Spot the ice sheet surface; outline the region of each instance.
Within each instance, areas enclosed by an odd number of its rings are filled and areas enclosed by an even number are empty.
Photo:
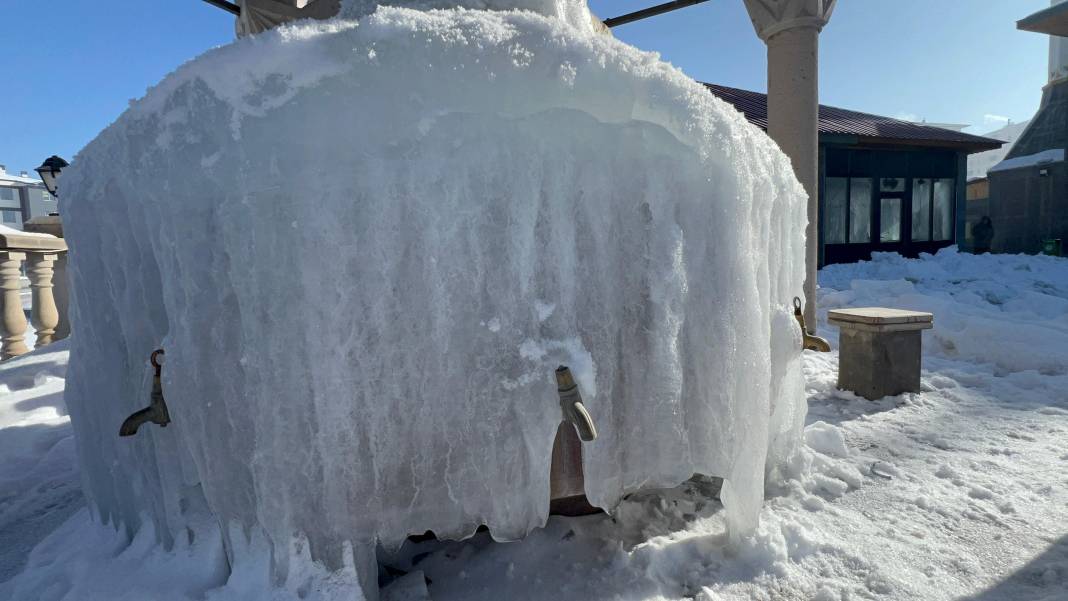
[[[136,529],[147,514],[168,544],[197,516],[212,514],[226,532],[262,530],[280,550],[301,539],[328,565],[342,565],[344,549],[398,544],[411,532],[463,537],[484,523],[498,539],[518,538],[547,519],[550,450],[560,415],[552,369],[571,365],[601,437],[585,447],[586,492],[593,503],[607,508],[638,487],[674,485],[697,473],[727,477],[723,494],[733,537],[751,532],[762,504],[765,476],[789,467],[800,437],[805,402],[798,368],[799,335],[787,305],[802,290],[805,197],[784,155],[740,114],[659,58],[593,31],[571,13],[585,5],[562,1],[528,3],[563,11],[417,10],[390,6],[365,15],[356,2],[345,9],[361,18],[296,24],[210,51],[167,77],[84,149],[64,177],[63,211],[70,250],[74,333],[66,393],[91,506],[104,519]],[[131,440],[116,436],[121,421],[148,401],[151,350],[166,348],[163,386],[173,422],[164,430],[150,424]]]

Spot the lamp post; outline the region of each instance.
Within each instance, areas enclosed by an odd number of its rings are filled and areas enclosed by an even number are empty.
[[[61,240],[53,240],[57,245],[56,251],[50,254],[38,254],[28,268],[34,293],[33,304],[34,324],[38,331],[38,345],[66,338],[70,333],[70,324],[68,316],[69,300],[69,288],[67,272],[67,255],[62,220],[58,213],[49,213],[48,216],[35,217],[23,224],[26,231],[50,234]],[[40,176],[48,193],[58,198],[58,179],[62,170],[69,166],[69,162],[53,154],[35,169]]]
[[[58,196],[58,178],[62,170],[70,165],[68,162],[59,156],[53,155],[43,162],[41,166],[37,167],[35,170],[40,176],[48,192],[54,196]]]

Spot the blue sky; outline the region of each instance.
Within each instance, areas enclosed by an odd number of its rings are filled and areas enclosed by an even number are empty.
[[[6,93],[0,95],[0,161],[9,171],[30,170],[52,153],[69,158],[124,110],[128,103],[183,62],[212,47],[229,42],[233,36],[232,17],[198,0],[144,0],[133,2],[101,2],[97,0],[4,0],[0,7],[0,21],[6,24],[0,45]],[[1025,120],[1036,110],[1047,71],[1047,37],[1015,30],[1015,20],[1049,5],[1048,0],[841,0],[821,38],[821,102],[882,115],[975,125],[970,131],[988,131],[1004,124],[1002,119]],[[707,3],[614,30],[618,38],[644,49],[654,50],[696,79],[762,91],[766,88],[765,48],[753,31],[741,0],[712,0]],[[663,0],[590,0],[590,6],[603,18],[656,4]]]

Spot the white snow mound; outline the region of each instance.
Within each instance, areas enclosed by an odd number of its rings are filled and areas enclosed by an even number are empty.
[[[170,75],[87,146],[64,177],[64,215],[70,248],[74,331],[66,394],[91,504],[102,519],[136,530],[146,514],[168,545],[200,514],[216,516],[231,554],[242,548],[231,533],[262,530],[278,550],[305,539],[317,560],[343,566],[345,550],[397,545],[411,532],[463,537],[485,523],[497,539],[516,539],[547,520],[550,449],[561,416],[552,372],[559,363],[572,366],[601,437],[584,447],[587,494],[594,504],[608,508],[637,487],[675,485],[696,473],[727,477],[723,496],[733,537],[752,531],[761,508],[765,479],[796,454],[805,408],[799,370],[799,335],[787,305],[802,289],[805,198],[787,160],[765,134],[672,66],[554,12],[382,8],[361,18],[296,24],[211,51]],[[149,352],[166,348],[163,387],[173,422],[164,430],[148,423],[132,440],[116,436],[123,418],[149,401]],[[584,3],[559,0],[534,4],[586,9]]]

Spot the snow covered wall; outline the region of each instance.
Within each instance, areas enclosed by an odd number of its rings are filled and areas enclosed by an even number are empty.
[[[588,497],[606,509],[637,487],[672,486],[697,473],[727,477],[723,495],[734,537],[754,528],[766,480],[793,457],[805,409],[799,367],[800,334],[788,307],[803,281],[804,194],[783,154],[741,115],[660,59],[593,31],[583,1],[525,1],[525,11],[376,9],[354,1],[337,20],[297,24],[210,51],[164,79],[84,149],[64,177],[63,211],[70,250],[74,333],[66,394],[91,502],[102,519],[134,529],[150,519],[165,544],[186,533],[186,525],[209,514],[228,532],[262,532],[275,547],[276,569],[286,570],[284,549],[301,539],[328,565],[341,565],[347,543],[397,545],[411,532],[463,537],[484,523],[498,539],[515,539],[546,521],[550,451],[560,415],[553,369],[570,364],[601,436],[583,448]],[[116,436],[123,418],[149,401],[149,352],[166,348],[163,387],[173,421],[165,430],[148,423],[134,439]],[[504,2],[469,2],[499,9]]]

